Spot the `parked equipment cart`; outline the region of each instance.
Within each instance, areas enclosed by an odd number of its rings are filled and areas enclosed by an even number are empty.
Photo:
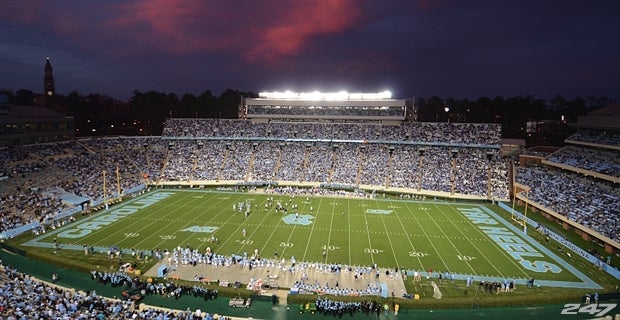
[[[239,297],[234,297],[236,298],[232,298],[229,302],[229,306],[234,308],[241,307],[249,308],[251,304],[251,300],[249,297],[247,300],[243,298]]]

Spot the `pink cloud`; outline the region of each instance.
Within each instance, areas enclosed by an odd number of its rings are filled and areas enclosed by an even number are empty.
[[[164,1],[151,1],[147,0],[121,4],[114,8],[115,17],[104,22],[105,27],[121,34],[125,41],[143,45],[147,48],[155,49],[177,54],[198,52],[206,50],[221,50],[229,47],[235,43],[228,38],[217,34],[215,26],[219,22],[226,19],[227,13],[219,11],[212,6],[213,2],[186,2]]]
[[[360,9],[355,2],[347,0],[320,0],[318,1],[310,1],[296,2],[295,5],[280,13],[271,24],[262,29],[255,30],[257,40],[251,48],[244,56],[248,61],[260,61],[273,62],[284,56],[292,55],[300,52],[313,37],[318,36],[339,33],[355,26],[362,16]]]
[[[119,17],[106,23],[109,27],[130,29],[134,27],[143,30],[146,37],[159,43],[162,49],[177,53],[186,53],[206,51],[222,51],[240,54],[245,60],[253,62],[273,62],[284,56],[289,56],[299,52],[313,37],[341,32],[354,26],[361,16],[360,10],[352,0],[323,0],[288,2],[277,1],[243,2],[231,5],[225,2],[190,2],[180,6],[177,2],[145,0],[123,5],[117,9]]]
[[[161,0],[139,0],[115,2],[97,2],[86,5],[54,6],[49,3],[37,7],[36,2],[26,2],[11,9],[12,15],[0,15],[30,25],[39,25],[75,46],[117,57],[148,54],[149,52],[170,53],[175,55],[220,53],[236,55],[249,62],[271,62],[300,53],[316,37],[344,32],[355,27],[362,17],[360,2],[352,0],[321,0],[287,1],[275,0],[253,1],[183,1]]]

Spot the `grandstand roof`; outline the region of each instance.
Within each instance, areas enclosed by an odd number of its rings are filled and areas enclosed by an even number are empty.
[[[620,103],[615,103],[592,111],[587,114],[590,116],[603,116],[620,117]]]
[[[602,108],[597,109],[593,111],[589,112],[587,116],[579,116],[576,124],[572,124],[571,126],[582,128],[600,129],[611,130],[620,130],[620,103],[616,103]]]
[[[524,139],[518,139],[502,138],[502,145],[514,145],[524,147],[526,144]]]
[[[8,117],[4,118],[0,118],[0,120],[8,121],[32,119],[48,119],[46,120],[63,118],[67,117],[62,114],[46,108],[38,106],[11,106],[9,110]]]

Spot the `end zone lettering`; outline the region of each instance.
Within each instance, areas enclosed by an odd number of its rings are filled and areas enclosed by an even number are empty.
[[[518,261],[525,268],[532,271],[541,273],[546,272],[558,273],[563,270],[551,262],[537,260],[533,261],[528,260],[528,257],[544,257],[531,246],[520,237],[505,227],[496,227],[499,223],[486,213],[479,208],[456,208],[462,213],[471,221],[475,224],[507,253],[514,259]]]
[[[67,230],[58,234],[58,238],[80,238],[89,234],[94,230],[100,229],[105,226],[117,221],[125,216],[135,213],[139,210],[150,206],[174,194],[173,192],[158,192],[153,194],[132,202],[132,203],[119,208],[80,224],[76,228]]]

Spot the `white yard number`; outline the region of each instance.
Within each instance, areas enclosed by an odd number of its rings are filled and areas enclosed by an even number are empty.
[[[245,240],[237,240],[237,242],[243,245],[250,245],[254,243],[254,241],[252,240],[247,240],[243,239]]]
[[[471,261],[475,259],[476,259],[476,258],[472,256],[462,255],[457,255],[457,258],[462,261]]]
[[[329,250],[331,251],[339,249],[339,247],[333,246],[324,245],[323,247],[322,245],[322,249],[325,250]]]
[[[163,240],[172,240],[176,238],[176,236],[174,235],[160,235],[159,237]]]
[[[375,254],[383,252],[383,250],[367,248],[365,248],[363,253],[372,254],[370,253]]]
[[[280,247],[285,247],[289,248],[294,246],[294,244],[289,242],[281,242],[280,245]]]
[[[585,313],[599,317],[603,316],[615,308],[618,305],[614,303],[609,303],[589,304],[582,307],[580,304],[572,303],[564,304],[564,308],[561,312],[561,314],[570,315],[574,315],[580,313]]]
[[[125,237],[130,238],[140,237],[138,236],[141,234],[137,233],[125,233],[125,235],[124,233]]]
[[[418,257],[418,258],[427,256],[428,254],[420,252],[412,251],[410,251],[409,254],[410,257]]]

